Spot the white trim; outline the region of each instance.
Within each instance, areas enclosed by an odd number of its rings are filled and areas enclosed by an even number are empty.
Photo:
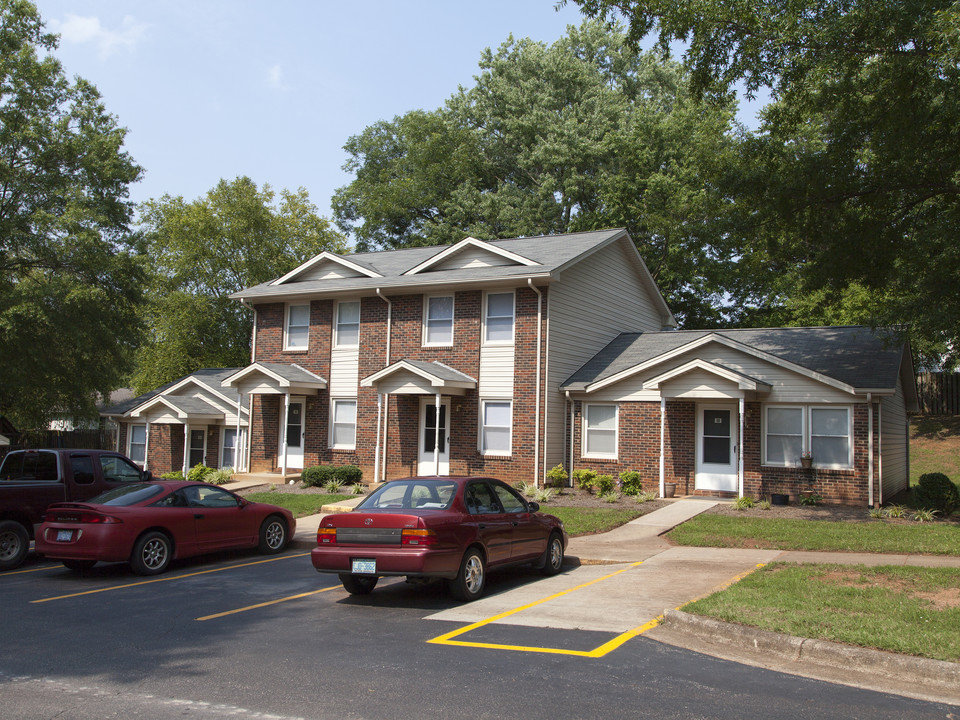
[[[355,263],[343,257],[328,251],[324,251],[305,262],[282,277],[269,283],[269,285],[274,286],[283,284],[296,277],[307,270],[324,261],[328,260],[366,276],[372,278],[378,278],[383,276],[378,273]]]
[[[265,366],[259,362],[257,362],[239,370],[222,381],[222,384],[229,387],[240,381],[247,375],[256,372],[261,373],[277,383],[278,387],[283,388],[293,387],[294,382],[297,387],[308,385],[302,381],[291,381],[283,377]],[[291,364],[291,366],[307,374],[316,379],[315,389],[325,389],[328,383],[321,377],[297,364]]]
[[[469,376],[436,360],[432,363],[453,371],[463,376],[464,380],[453,380],[445,379],[405,360],[399,360],[391,365],[361,380],[360,387],[372,387],[385,378],[401,370],[406,370],[430,382],[431,387],[471,389],[477,387],[477,381]]]
[[[219,469],[224,469],[227,467],[231,467],[238,473],[238,462],[240,454],[242,431],[238,431],[238,427],[225,425],[221,427],[219,454],[218,463]],[[232,464],[226,466],[224,463],[225,438],[228,431],[234,433],[235,437],[235,443],[233,449],[234,460]]]
[[[463,240],[449,247],[425,261],[405,272],[401,275],[413,275],[422,272],[469,247],[474,247],[525,266],[533,266],[542,264],[528,258],[472,237],[468,237]]]
[[[514,436],[513,431],[513,400],[506,398],[489,398],[481,400],[479,425],[480,429],[479,446],[479,450],[480,454],[486,457],[508,457],[512,456],[512,445]],[[489,403],[506,404],[510,415],[510,420],[508,426],[494,425],[488,426],[485,422],[485,409]],[[500,450],[489,450],[486,446],[486,431],[487,427],[501,429],[505,426],[509,432],[508,439],[508,448],[506,451]]]
[[[586,458],[616,460],[619,456],[619,404],[615,403],[601,402],[591,403],[585,401],[582,405],[581,428],[581,457]],[[592,406],[603,407],[612,407],[614,410],[614,426],[613,430],[614,438],[614,450],[613,454],[588,451],[588,434],[589,428],[588,424],[589,408]],[[602,430],[604,433],[609,431]]]
[[[746,390],[751,391],[764,390],[769,391],[772,386],[768,383],[756,379],[709,361],[700,358],[696,358],[643,382],[642,386],[644,390],[659,390],[662,384],[695,370],[702,370],[737,384],[739,390]]]
[[[354,397],[339,397],[330,399],[329,413],[328,448],[338,450],[355,450],[358,431],[358,413],[359,407],[358,398]],[[351,444],[335,444],[335,428],[336,408],[339,403],[353,403],[354,408],[353,425],[354,442]],[[339,424],[346,426],[346,423]]]
[[[189,433],[196,432],[202,432],[203,436],[203,443],[202,448],[199,448],[202,454],[201,459],[199,464],[206,464],[207,450],[207,425],[185,425],[185,431],[189,431],[185,436],[185,441],[186,451],[185,460],[188,470],[196,465],[190,465],[190,460],[189,453],[195,449],[192,445],[192,438]]]
[[[454,345],[455,329],[455,311],[456,309],[455,296],[452,292],[451,294],[424,295],[422,322],[422,336],[421,343],[423,347],[451,347]],[[451,302],[451,309],[449,321],[450,333],[450,338],[449,342],[429,342],[429,315],[430,301],[436,299],[443,299],[449,298]]]
[[[848,460],[846,464],[819,464],[815,453],[813,457],[813,468],[827,470],[855,470],[855,453],[854,404],[784,403],[764,403],[762,407],[761,442],[761,467],[798,467],[799,458],[792,460],[786,457],[782,463],[770,463],[767,455],[768,443],[768,409],[795,409],[801,411],[800,453],[812,451],[813,438],[812,417],[816,410],[844,410],[847,414],[847,449]],[[838,435],[822,437],[842,437]]]
[[[310,332],[311,324],[310,320],[311,310],[311,306],[309,302],[303,303],[290,302],[285,304],[283,327],[283,337],[282,350],[285,352],[308,352],[310,344]],[[291,310],[294,308],[306,308],[307,314],[306,330],[307,330],[306,344],[302,346],[290,346],[290,322]],[[304,327],[298,324],[297,328]]]
[[[339,300],[334,304],[333,317],[333,330],[332,347],[335,349],[346,349],[359,348],[360,340],[361,314],[362,309],[360,300]],[[356,344],[341,344],[339,338],[341,324],[353,326],[355,323],[357,328],[357,340]],[[340,311],[342,306],[357,304],[357,318],[356,322],[344,323],[340,323]]]
[[[176,391],[188,384],[196,385],[200,389],[211,393],[225,402],[231,405],[237,405],[238,401],[232,399],[220,392],[213,386],[204,384],[193,375],[185,377],[174,385],[164,390],[160,395],[163,396],[176,396]]]
[[[142,464],[146,464],[147,436],[146,438],[147,424],[131,423],[127,423],[126,453],[127,457],[136,462],[133,458],[132,450],[133,428],[144,428],[144,443],[136,443],[143,446],[143,459],[139,462]]]
[[[488,291],[484,292],[482,300],[481,346],[507,346],[514,345],[516,340],[516,315],[517,311],[516,290],[508,290],[506,291]],[[488,313],[489,309],[489,298],[495,295],[510,295],[512,300],[511,325],[511,336],[509,340],[489,340],[487,337]],[[496,317],[507,317],[505,316],[493,316]]]

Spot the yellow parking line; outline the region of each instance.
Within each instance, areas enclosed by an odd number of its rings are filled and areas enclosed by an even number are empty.
[[[251,562],[233,565],[174,576],[167,576],[121,585],[113,586],[31,601],[35,604],[110,591],[118,590],[150,584],[187,578],[227,570],[251,566],[309,555],[309,553],[298,553],[300,554],[288,555]]]
[[[2,574],[2,577],[36,572],[50,570],[60,568],[62,569],[65,566],[58,564],[52,565],[35,568],[30,569],[6,572]]]
[[[245,607],[201,617],[195,618],[196,621],[205,621],[243,612],[302,598],[333,590],[340,588],[340,584],[329,587],[320,589],[286,597],[265,602]]]

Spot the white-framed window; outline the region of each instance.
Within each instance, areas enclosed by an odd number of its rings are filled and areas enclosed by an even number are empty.
[[[286,317],[284,339],[284,350],[307,350],[309,345],[310,304],[288,305],[286,309]]]
[[[128,454],[129,459],[136,463],[141,465],[145,462],[146,442],[146,425],[129,425]]]
[[[221,449],[220,468],[236,468],[237,452],[237,447],[242,446],[243,438],[243,431],[241,430],[238,443],[238,435],[236,427],[224,427],[221,445]]]
[[[853,427],[851,406],[781,406],[771,405],[765,407],[764,422],[764,465],[790,467],[798,465],[803,452],[811,454],[813,466],[828,469],[848,469],[853,467]]]
[[[503,456],[512,454],[512,402],[508,400],[484,400],[481,404],[482,421],[481,426],[481,454]]]
[[[484,343],[489,344],[512,344],[514,340],[514,327],[515,295],[513,291],[505,293],[490,293],[486,295],[484,307]]]
[[[206,450],[206,428],[190,429],[188,452],[188,468],[192,468],[198,465],[205,464]]]
[[[590,403],[584,405],[583,414],[583,456],[597,458],[617,458],[618,442],[618,409],[616,404],[604,404]]]
[[[452,346],[453,342],[454,318],[454,296],[429,296],[425,298],[423,333],[423,346]]]
[[[331,406],[331,447],[335,449],[352,449],[356,448],[357,403],[356,399],[333,399]]]
[[[336,317],[334,337],[334,347],[359,347],[360,310],[360,301],[355,301],[337,303]]]

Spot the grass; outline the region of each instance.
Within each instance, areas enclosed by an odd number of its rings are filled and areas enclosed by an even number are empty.
[[[671,530],[666,537],[681,545],[708,547],[756,548],[788,550],[845,551],[885,553],[960,555],[960,526],[953,524],[936,525],[926,524],[899,524],[879,522],[853,523],[788,519],[769,519],[708,514],[702,514]]]
[[[946,416],[914,416],[910,422],[910,464],[911,486],[915,486],[921,475],[930,472],[943,472],[956,483],[960,477],[960,417]]]
[[[593,508],[552,506],[542,508],[543,512],[554,515],[563,521],[568,534],[573,536],[607,531],[624,524],[644,513],[638,510],[618,508]]]
[[[249,501],[267,503],[283,507],[291,510],[296,518],[303,517],[319,513],[322,506],[357,497],[353,495],[331,494],[305,494],[285,493],[281,491],[269,491],[249,494],[245,496]]]
[[[802,637],[809,637],[954,662],[960,661],[960,570],[943,568],[884,567],[770,564],[726,589],[683,607],[686,612]]]

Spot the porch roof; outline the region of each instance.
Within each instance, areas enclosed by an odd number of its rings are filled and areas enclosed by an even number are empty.
[[[663,390],[665,385],[671,381],[693,373],[702,371],[713,377],[725,382],[736,386],[737,390],[765,393],[771,391],[771,385],[764,381],[750,376],[735,369],[716,362],[703,360],[698,358],[687,362],[649,379],[643,382],[643,390]]]
[[[434,394],[438,392],[444,392],[448,394],[463,394],[465,390],[477,388],[477,380],[451,367],[437,361],[432,362],[406,359],[402,359],[361,380],[361,386],[366,387],[388,388],[388,392],[395,394]]]
[[[296,364],[256,362],[223,379],[222,383],[224,387],[229,387],[255,394],[285,394],[289,392],[299,394],[313,394],[327,387],[327,382],[323,377],[311,372]]]
[[[200,398],[169,395],[157,395],[130,411],[129,416],[134,417],[140,417],[148,414],[158,407],[167,409],[177,418],[184,421],[196,421],[223,420],[226,416],[222,410]]]

